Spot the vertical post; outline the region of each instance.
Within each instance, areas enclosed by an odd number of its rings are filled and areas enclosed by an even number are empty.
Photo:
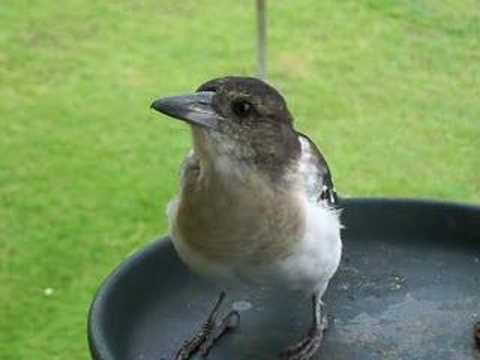
[[[266,21],[266,0],[256,0],[257,27],[257,75],[260,79],[265,80],[267,76],[266,61],[267,56]]]

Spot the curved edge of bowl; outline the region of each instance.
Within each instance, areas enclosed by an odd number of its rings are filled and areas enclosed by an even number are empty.
[[[102,328],[100,319],[104,318],[105,306],[109,295],[117,283],[123,278],[130,268],[134,267],[137,263],[141,263],[143,259],[152,253],[157,251],[161,251],[159,248],[171,246],[170,237],[166,235],[160,237],[145,247],[140,249],[128,257],[115,268],[103,281],[97,290],[94,296],[88,312],[87,329],[87,339],[92,359],[99,360],[116,360],[118,359],[108,345],[108,342],[104,327]]]

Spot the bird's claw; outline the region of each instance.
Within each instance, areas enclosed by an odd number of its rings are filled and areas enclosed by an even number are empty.
[[[289,347],[279,355],[279,360],[311,360],[322,344],[324,333],[328,327],[328,319],[323,302],[317,300],[315,296],[313,298],[313,304],[314,320],[310,329],[305,337],[297,343]],[[318,312],[320,316],[317,317]]]
[[[236,311],[229,312],[224,318],[219,321],[217,320],[220,307],[225,297],[225,293],[222,291],[212,311],[206,321],[195,335],[191,339],[186,341],[178,351],[175,357],[175,360],[189,360],[195,353],[199,352],[203,358],[207,357],[210,351],[214,345],[223,335],[237,327],[239,325],[240,317],[239,313]]]
[[[279,360],[310,360],[319,349],[323,339],[324,329],[311,329],[306,337],[296,344],[288,348],[280,354]]]

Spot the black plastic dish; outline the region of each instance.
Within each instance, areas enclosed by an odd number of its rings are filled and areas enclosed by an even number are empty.
[[[344,253],[341,266],[327,292],[325,299],[331,319],[330,327],[317,359],[476,359],[478,355],[473,338],[473,324],[480,319],[480,207],[427,201],[376,199],[349,199],[342,202]],[[140,251],[121,264],[106,280],[98,291],[90,309],[88,328],[88,336],[92,357],[97,360],[149,360],[172,359],[176,350],[202,323],[221,290],[191,274],[179,260],[168,238],[164,238]],[[227,294],[226,311],[234,301],[247,300],[254,306],[243,312],[239,329],[220,341],[208,359],[274,359],[280,350],[298,339],[309,328],[310,300],[293,296],[272,296],[250,289],[234,289]]]

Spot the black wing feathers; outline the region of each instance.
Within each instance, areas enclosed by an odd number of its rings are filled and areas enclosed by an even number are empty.
[[[318,200],[327,201],[329,205],[336,205],[338,202],[338,197],[333,183],[332,176],[325,158],[312,140],[306,135],[302,133],[297,131],[298,136],[303,138],[309,143],[314,160],[314,165],[318,170],[318,184],[321,184],[321,189],[318,190],[319,194]]]

